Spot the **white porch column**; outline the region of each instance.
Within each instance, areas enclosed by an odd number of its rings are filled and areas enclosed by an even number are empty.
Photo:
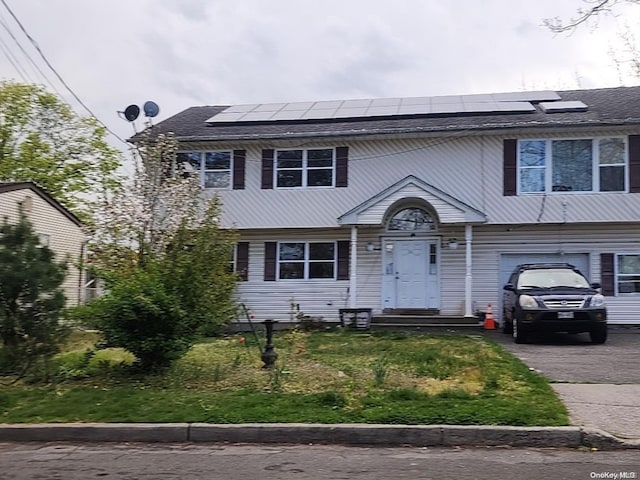
[[[465,224],[465,252],[466,256],[465,261],[466,268],[465,279],[465,317],[473,317],[472,306],[472,228],[471,224]]]
[[[350,263],[349,304],[350,308],[357,308],[357,243],[358,231],[357,226],[351,226],[350,255]]]

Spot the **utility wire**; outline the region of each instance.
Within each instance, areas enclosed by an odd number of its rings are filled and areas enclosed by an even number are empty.
[[[22,66],[18,60],[13,54],[11,50],[5,42],[4,39],[0,38],[0,48],[5,56],[9,62],[13,67],[22,80],[25,82],[31,83],[29,76]]]
[[[3,5],[13,18],[27,38],[36,50],[45,63],[65,88],[82,107],[102,126],[117,139],[125,145],[129,145],[126,141],[113,131],[96,116],[92,111],[79,97],[71,88],[49,61],[33,37],[28,33],[26,29],[14,13],[5,0],[0,0]]]
[[[39,73],[44,82],[51,86],[55,93],[59,96],[61,96],[60,92],[56,88],[55,86],[44,73],[36,62],[32,58],[15,36],[5,21],[4,17],[0,13],[0,23],[10,36],[23,54],[29,61],[34,68],[36,75]],[[26,68],[23,67],[23,68],[26,73]]]

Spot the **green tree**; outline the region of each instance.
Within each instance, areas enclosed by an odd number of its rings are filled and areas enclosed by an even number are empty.
[[[234,317],[236,305],[233,298],[237,277],[228,269],[235,240],[234,232],[221,228],[219,222],[221,206],[218,197],[205,198],[198,182],[183,176],[175,164],[177,144],[172,137],[158,136],[140,141],[136,176],[130,182],[123,184],[97,213],[96,230],[90,247],[92,264],[98,276],[106,282],[108,293],[92,304],[78,310],[75,315],[103,331],[107,345],[125,348],[137,356],[139,365],[147,371],[166,367],[192,344],[198,334],[215,334],[223,324]]]
[[[66,274],[65,262],[55,263],[54,254],[48,247],[41,245],[28,220],[21,209],[18,223],[12,225],[5,219],[0,229],[0,338],[1,342],[0,355],[0,371],[20,377],[37,365],[40,360],[46,365],[47,360],[58,351],[58,346],[68,330],[60,323],[60,314],[65,304],[65,298],[61,286]]]
[[[88,305],[80,308],[93,326],[97,327],[102,333],[107,346],[124,348],[136,356],[138,366],[142,371],[149,372],[159,371],[167,367],[187,350],[193,340],[193,334],[187,329],[186,314],[180,307],[179,301],[164,286],[161,275],[152,268],[131,271],[126,275],[118,277],[107,294]]]
[[[187,220],[179,227],[161,258],[160,269],[165,287],[177,298],[182,309],[188,313],[188,328],[190,332],[212,336],[217,334],[222,326],[234,317],[237,307],[233,297],[237,278],[230,268],[235,234],[228,230],[222,229],[219,224],[220,204],[217,196],[209,200],[198,226],[194,229]]]
[[[109,146],[105,138],[105,129],[92,118],[83,118],[76,115],[69,106],[40,86],[2,81],[0,85],[0,181],[33,181],[45,189],[64,205],[80,215],[87,213],[86,200],[89,194],[104,193],[113,188],[118,182],[114,173],[120,164],[120,152]]]

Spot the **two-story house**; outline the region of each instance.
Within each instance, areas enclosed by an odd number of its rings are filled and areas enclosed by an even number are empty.
[[[182,145],[179,160],[199,176],[206,192],[222,195],[224,225],[237,229],[241,238],[235,252],[235,266],[242,274],[237,296],[260,318],[288,319],[291,299],[307,314],[337,320],[340,308],[372,308],[374,314],[410,309],[470,317],[490,304],[499,313],[503,285],[516,264],[543,261],[567,261],[579,267],[592,281],[601,281],[612,324],[637,324],[640,307],[640,86],[576,91],[545,91],[498,94],[192,107],[152,127],[158,132],[173,132]]]

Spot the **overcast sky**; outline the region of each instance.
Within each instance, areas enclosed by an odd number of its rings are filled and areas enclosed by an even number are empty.
[[[134,130],[115,113],[130,104],[142,105],[148,99],[160,104],[159,121],[193,105],[233,104],[519,91],[523,90],[591,88],[638,84],[640,79],[618,74],[611,50],[623,56],[619,33],[626,23],[636,28],[640,21],[640,6],[619,7],[616,17],[607,17],[570,35],[554,35],[541,25],[544,17],[571,17],[582,4],[581,0],[54,0],[5,0],[55,69],[98,118],[124,139]],[[85,112],[49,70],[4,7],[0,3],[0,77],[43,84],[61,94],[81,115]],[[7,31],[11,31],[24,50],[48,77],[47,81],[38,73]]]

